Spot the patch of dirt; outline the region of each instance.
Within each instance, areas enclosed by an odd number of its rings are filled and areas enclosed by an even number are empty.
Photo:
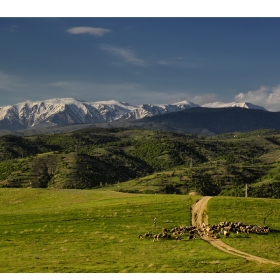
[[[199,195],[197,192],[193,191],[194,192],[191,192],[187,195]]]
[[[231,254],[244,258],[251,261],[256,261],[262,263],[268,263],[278,265],[280,265],[280,263],[275,261],[270,260],[255,256],[238,250],[226,244],[219,239],[215,239],[210,237],[204,234],[203,239],[210,244],[218,249]],[[206,196],[201,199],[194,204],[193,203],[192,210],[192,225],[202,229],[202,223],[208,224],[208,217],[206,213],[207,205],[208,202],[211,197],[210,196]]]

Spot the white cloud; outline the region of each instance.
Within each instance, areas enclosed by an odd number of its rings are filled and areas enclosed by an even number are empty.
[[[67,32],[75,35],[86,34],[92,35],[95,36],[101,36],[107,33],[112,31],[109,29],[104,28],[86,27],[73,27],[68,29]]]
[[[147,62],[144,60],[137,57],[132,51],[128,49],[122,48],[106,45],[107,46],[102,46],[102,49],[109,52],[110,53],[122,58],[123,59],[127,62],[138,66],[147,66]]]
[[[239,93],[239,94],[235,96],[235,101],[238,102],[248,102],[257,105],[265,107],[267,110],[272,111],[280,111],[280,85],[278,85],[274,87],[263,86],[256,90],[247,92],[248,93]]]

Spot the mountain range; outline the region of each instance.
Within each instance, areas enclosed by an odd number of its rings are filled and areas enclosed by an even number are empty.
[[[9,130],[25,130],[32,129],[53,128],[56,126],[75,124],[106,124],[116,122],[123,120],[141,120],[147,117],[162,116],[171,113],[179,112],[195,108],[222,108],[239,107],[249,109],[255,109],[265,112],[266,108],[248,103],[238,103],[234,102],[230,103],[211,103],[200,106],[186,100],[171,104],[158,105],[144,104],[138,106],[113,100],[109,101],[89,102],[81,101],[74,98],[57,98],[41,101],[27,101],[11,105],[0,107],[0,129]]]
[[[112,124],[104,124],[103,127],[112,127],[113,125],[116,127],[139,127],[159,130],[172,131],[177,133],[203,135],[206,136],[228,133],[248,132],[256,130],[269,129],[280,130],[280,112],[271,112],[263,110],[250,110],[238,107],[226,108],[213,108],[198,107],[178,112],[155,116],[150,118],[145,118],[137,120],[118,121]]]

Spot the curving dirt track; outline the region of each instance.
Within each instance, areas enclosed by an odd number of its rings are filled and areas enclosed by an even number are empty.
[[[276,265],[280,265],[280,262],[278,262],[266,259],[252,255],[249,254],[238,250],[234,248],[229,246],[223,242],[219,239],[215,239],[205,235],[204,234],[203,239],[213,246],[225,252],[244,258],[251,261],[256,261],[262,263],[268,263]],[[206,214],[206,208],[208,200],[212,197],[206,196],[201,199],[195,203],[192,207],[192,225],[197,226],[195,227],[202,228],[202,223],[208,224],[208,217]]]

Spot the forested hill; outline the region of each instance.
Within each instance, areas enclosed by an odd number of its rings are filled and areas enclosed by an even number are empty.
[[[113,129],[93,128],[66,133],[46,134],[22,137],[11,135],[0,136],[0,187],[37,188],[75,188],[86,189],[108,187],[121,191],[150,193],[151,192],[184,194],[194,191],[204,195],[243,195],[244,185],[249,185],[248,191],[251,196],[270,197],[280,197],[279,159],[280,155],[280,132],[275,130],[261,130],[248,133],[230,133],[207,137],[163,131],[143,129],[111,128]]]

